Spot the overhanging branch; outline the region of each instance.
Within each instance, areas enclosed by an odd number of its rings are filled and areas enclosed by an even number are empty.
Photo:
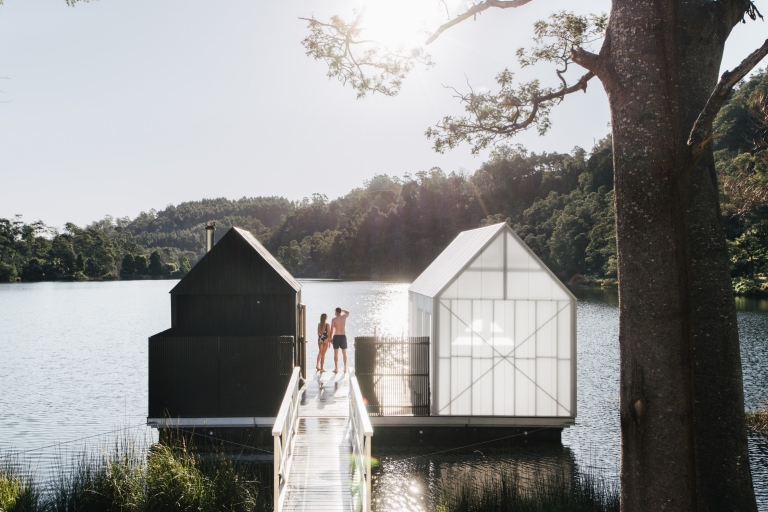
[[[506,70],[497,77],[497,81],[502,87],[498,93],[475,93],[470,87],[470,92],[466,94],[457,93],[457,97],[463,104],[468,115],[458,117],[447,116],[435,126],[426,131],[426,136],[434,141],[433,148],[440,153],[453,148],[464,142],[470,143],[474,155],[500,139],[505,139],[532,127],[536,127],[540,134],[545,133],[550,125],[548,115],[553,104],[568,95],[578,91],[586,91],[588,82],[596,75],[590,71],[585,74],[573,85],[554,90],[548,89],[540,90],[536,81],[521,85],[517,90],[512,87],[512,74]]]
[[[715,118],[725,102],[733,87],[741,81],[768,53],[768,39],[762,46],[753,52],[731,71],[724,72],[719,82],[713,91],[704,108],[696,120],[689,136],[688,145],[692,147],[694,155],[700,154],[703,150],[714,138],[712,131]]]
[[[492,7],[504,9],[511,8],[516,8],[525,5],[532,0],[487,0],[474,5],[464,13],[440,26],[427,40],[425,44],[428,45],[438,38],[444,31]]]

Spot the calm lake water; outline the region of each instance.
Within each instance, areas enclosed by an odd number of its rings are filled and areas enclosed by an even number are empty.
[[[147,404],[147,337],[170,327],[170,301],[168,293],[176,281],[129,281],[97,283],[20,283],[0,285],[0,450],[20,452],[44,475],[59,458],[84,447],[94,448],[114,437],[116,429],[125,429],[131,435],[152,441],[154,432],[144,426]],[[375,498],[377,510],[430,510],[439,483],[459,471],[496,471],[500,464],[514,464],[524,469],[541,470],[561,465],[598,468],[610,478],[617,478],[619,465],[618,382],[618,313],[616,292],[596,290],[578,290],[578,416],[575,427],[563,431],[562,443],[492,443],[465,450],[433,454],[440,449],[426,445],[373,450],[380,462],[374,472]],[[398,335],[407,331],[407,284],[302,280],[310,332],[322,312],[330,313],[337,305],[351,311],[347,329],[351,336],[378,333]],[[738,299],[746,404],[749,409],[768,402],[768,301]],[[768,510],[768,439],[756,436],[750,439],[752,470],[761,510]],[[308,347],[308,364],[312,368],[318,348],[311,338]],[[350,351],[350,366],[354,368],[354,351]]]

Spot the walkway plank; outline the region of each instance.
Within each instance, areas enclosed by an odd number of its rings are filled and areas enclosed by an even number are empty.
[[[287,484],[288,488],[283,510],[290,511],[351,511],[350,466],[351,445],[349,439],[349,375],[327,372],[309,377],[299,408],[299,417],[291,468]]]

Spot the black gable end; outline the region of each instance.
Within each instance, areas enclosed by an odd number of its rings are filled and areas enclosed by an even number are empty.
[[[250,233],[232,227],[171,291],[172,322],[173,332],[179,335],[212,336],[297,336],[297,312],[300,301],[300,285],[266,250]]]
[[[238,229],[232,227],[220,240],[191,270],[171,291],[171,294],[295,294],[297,290],[274,266],[275,262],[267,261],[254,246],[252,241],[246,240]]]

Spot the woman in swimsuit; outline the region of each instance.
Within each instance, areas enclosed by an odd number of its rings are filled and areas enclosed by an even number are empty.
[[[328,348],[330,330],[330,326],[327,322],[327,314],[323,313],[320,318],[320,322],[317,327],[318,341],[318,353],[316,365],[316,370],[320,372],[324,372],[324,366],[325,354]]]

